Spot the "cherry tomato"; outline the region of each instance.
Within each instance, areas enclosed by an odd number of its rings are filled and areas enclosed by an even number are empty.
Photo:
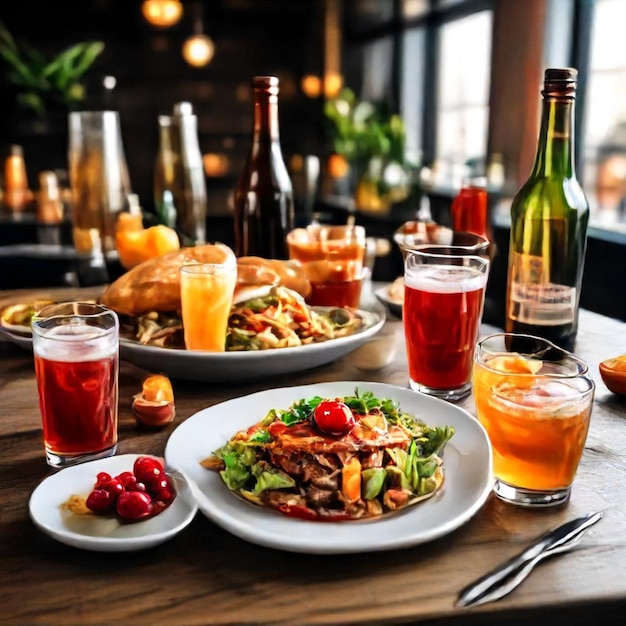
[[[325,433],[337,436],[341,436],[350,432],[355,424],[355,419],[353,414],[349,407],[344,403],[339,401],[322,401],[316,408],[314,412],[313,418],[319,430]]]

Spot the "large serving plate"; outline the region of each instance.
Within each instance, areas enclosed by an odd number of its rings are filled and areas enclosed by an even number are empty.
[[[378,312],[358,311],[364,320],[363,326],[354,334],[325,341],[301,346],[257,351],[225,352],[219,353],[147,346],[128,339],[120,339],[120,357],[146,370],[167,375],[173,378],[216,383],[221,382],[235,383],[246,380],[261,378],[309,369],[331,362],[355,350],[379,332],[385,321],[385,315]]]
[[[436,539],[453,531],[469,520],[480,509],[492,489],[492,457],[487,435],[480,423],[467,412],[455,405],[402,388],[381,383],[345,381],[274,389],[241,397],[204,409],[184,421],[170,436],[164,453],[167,465],[180,471],[189,481],[201,511],[213,522],[246,541],[264,546],[292,552],[327,554],[367,552],[404,548]],[[430,499],[399,512],[376,519],[338,522],[314,522],[286,517],[272,510],[257,507],[233,495],[223,483],[218,473],[204,468],[199,464],[225,443],[236,431],[247,428],[261,419],[272,408],[287,408],[295,401],[317,395],[331,398],[352,395],[357,387],[360,392],[371,390],[377,397],[397,400],[403,410],[416,416],[432,426],[448,425],[455,428],[455,433],[443,452],[445,480],[442,490]]]

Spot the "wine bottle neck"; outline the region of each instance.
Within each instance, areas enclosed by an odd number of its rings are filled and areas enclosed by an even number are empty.
[[[279,143],[280,139],[279,131],[278,108],[278,103],[277,96],[265,93],[255,94],[253,121],[254,119],[253,132],[253,140],[255,143],[262,142],[270,143],[274,142]]]
[[[575,178],[574,149],[574,108],[575,102],[573,98],[564,98],[544,97],[543,103],[541,127],[536,158],[532,176],[536,178],[547,178],[554,177]]]

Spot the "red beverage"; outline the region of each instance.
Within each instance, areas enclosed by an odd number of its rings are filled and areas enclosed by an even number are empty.
[[[52,360],[35,355],[35,369],[38,382],[43,428],[44,443],[47,451],[60,456],[95,454],[112,448],[117,442],[117,406],[118,396],[117,375],[118,361],[117,354],[111,354],[100,359],[79,361],[68,361]]]
[[[307,303],[313,306],[325,306],[358,308],[360,303],[362,284],[362,277],[354,280],[349,280],[341,282],[320,282],[322,283],[311,282],[311,292],[306,299]]]
[[[459,390],[464,387],[468,389],[471,378],[473,355],[483,309],[486,274],[470,267],[453,266],[422,265],[412,269],[405,276],[405,293],[403,315],[409,372],[412,386],[423,387],[435,390]]]
[[[461,189],[457,196],[454,199],[451,206],[451,214],[453,225],[453,230],[458,231],[469,232],[489,239],[488,233],[487,214],[487,193],[485,188],[468,186]]]

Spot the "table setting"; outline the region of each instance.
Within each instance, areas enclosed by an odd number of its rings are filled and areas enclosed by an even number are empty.
[[[615,350],[615,339],[623,329],[623,323],[583,310],[576,354],[588,369],[582,372],[595,388],[589,430],[567,498],[555,506],[514,505],[494,493],[494,460],[489,432],[477,415],[474,391],[470,386],[452,402],[415,388],[409,361],[420,346],[408,351],[405,322],[384,309],[376,293],[390,285],[364,280],[358,311],[374,316],[375,323],[356,334],[307,345],[277,348],[276,353],[303,352],[295,366],[273,368],[270,353],[213,352],[135,344],[135,350],[153,350],[156,356],[146,366],[123,348],[127,339],[119,338],[117,441],[97,461],[88,456],[57,470],[42,454],[42,436],[32,332],[5,326],[0,338],[3,413],[2,428],[5,474],[13,478],[2,487],[6,503],[4,562],[10,564],[4,576],[9,621],[36,623],[76,620],[76,593],[98,609],[81,612],[81,623],[108,621],[234,623],[251,620],[261,623],[427,622],[436,618],[444,623],[492,623],[525,617],[546,624],[558,615],[594,615],[599,606],[609,622],[624,609],[623,544],[617,538],[624,529],[626,497],[620,484],[624,410],[623,398],[608,390],[599,367]],[[202,464],[236,434],[248,431],[266,415],[280,415],[295,403],[320,398],[351,403],[365,392],[433,429],[448,428],[452,436],[435,454],[444,480],[430,496],[397,510],[377,510],[393,501],[392,496],[358,496],[346,506],[362,519],[311,519],[309,506],[291,505],[296,517],[268,509],[258,498],[236,496],[223,480],[224,466],[212,472]],[[114,513],[96,514],[72,506],[85,505],[91,490],[102,489],[102,471],[115,483],[141,455],[159,461],[175,487],[176,497],[164,506],[155,495],[145,518],[128,522]],[[0,308],[30,301],[74,302],[73,314],[89,318],[76,302],[97,306],[109,286],[20,290],[2,293]],[[171,383],[171,403],[157,384],[155,404],[176,406],[170,418],[157,428],[139,419],[133,401],[151,374]],[[303,440],[322,439],[326,445],[358,436],[357,429],[324,431],[314,414],[298,420],[309,425]],[[394,432],[394,414],[371,409],[364,415],[350,411],[357,424],[376,416],[376,425],[367,437]],[[147,597],[155,576],[175,603],[169,607],[152,605]],[[43,588],[31,606],[19,602],[27,571]],[[311,350],[347,339],[351,341],[330,358],[316,362]],[[409,461],[396,460],[361,470],[396,475]],[[131,608],[104,601],[100,586],[119,597],[142,596]],[[472,320],[477,343],[502,330]],[[240,585],[266,588],[243,603],[237,597]],[[403,480],[393,485],[388,476],[384,483],[392,493],[415,493]],[[169,368],[163,353],[186,353],[177,370]],[[380,590],[365,601],[356,590],[367,584]],[[43,583],[53,571],[56,581],[52,597]],[[42,325],[41,310],[33,315],[32,326]],[[124,497],[140,497],[127,485]],[[82,580],[87,570],[96,587]],[[104,578],[106,571],[117,573],[114,580]],[[370,488],[363,477],[361,495]],[[345,449],[338,457],[348,466]],[[205,368],[199,375],[184,371]],[[64,597],[64,608],[53,598]],[[471,256],[474,265],[484,258]],[[471,368],[474,354],[465,359]]]

